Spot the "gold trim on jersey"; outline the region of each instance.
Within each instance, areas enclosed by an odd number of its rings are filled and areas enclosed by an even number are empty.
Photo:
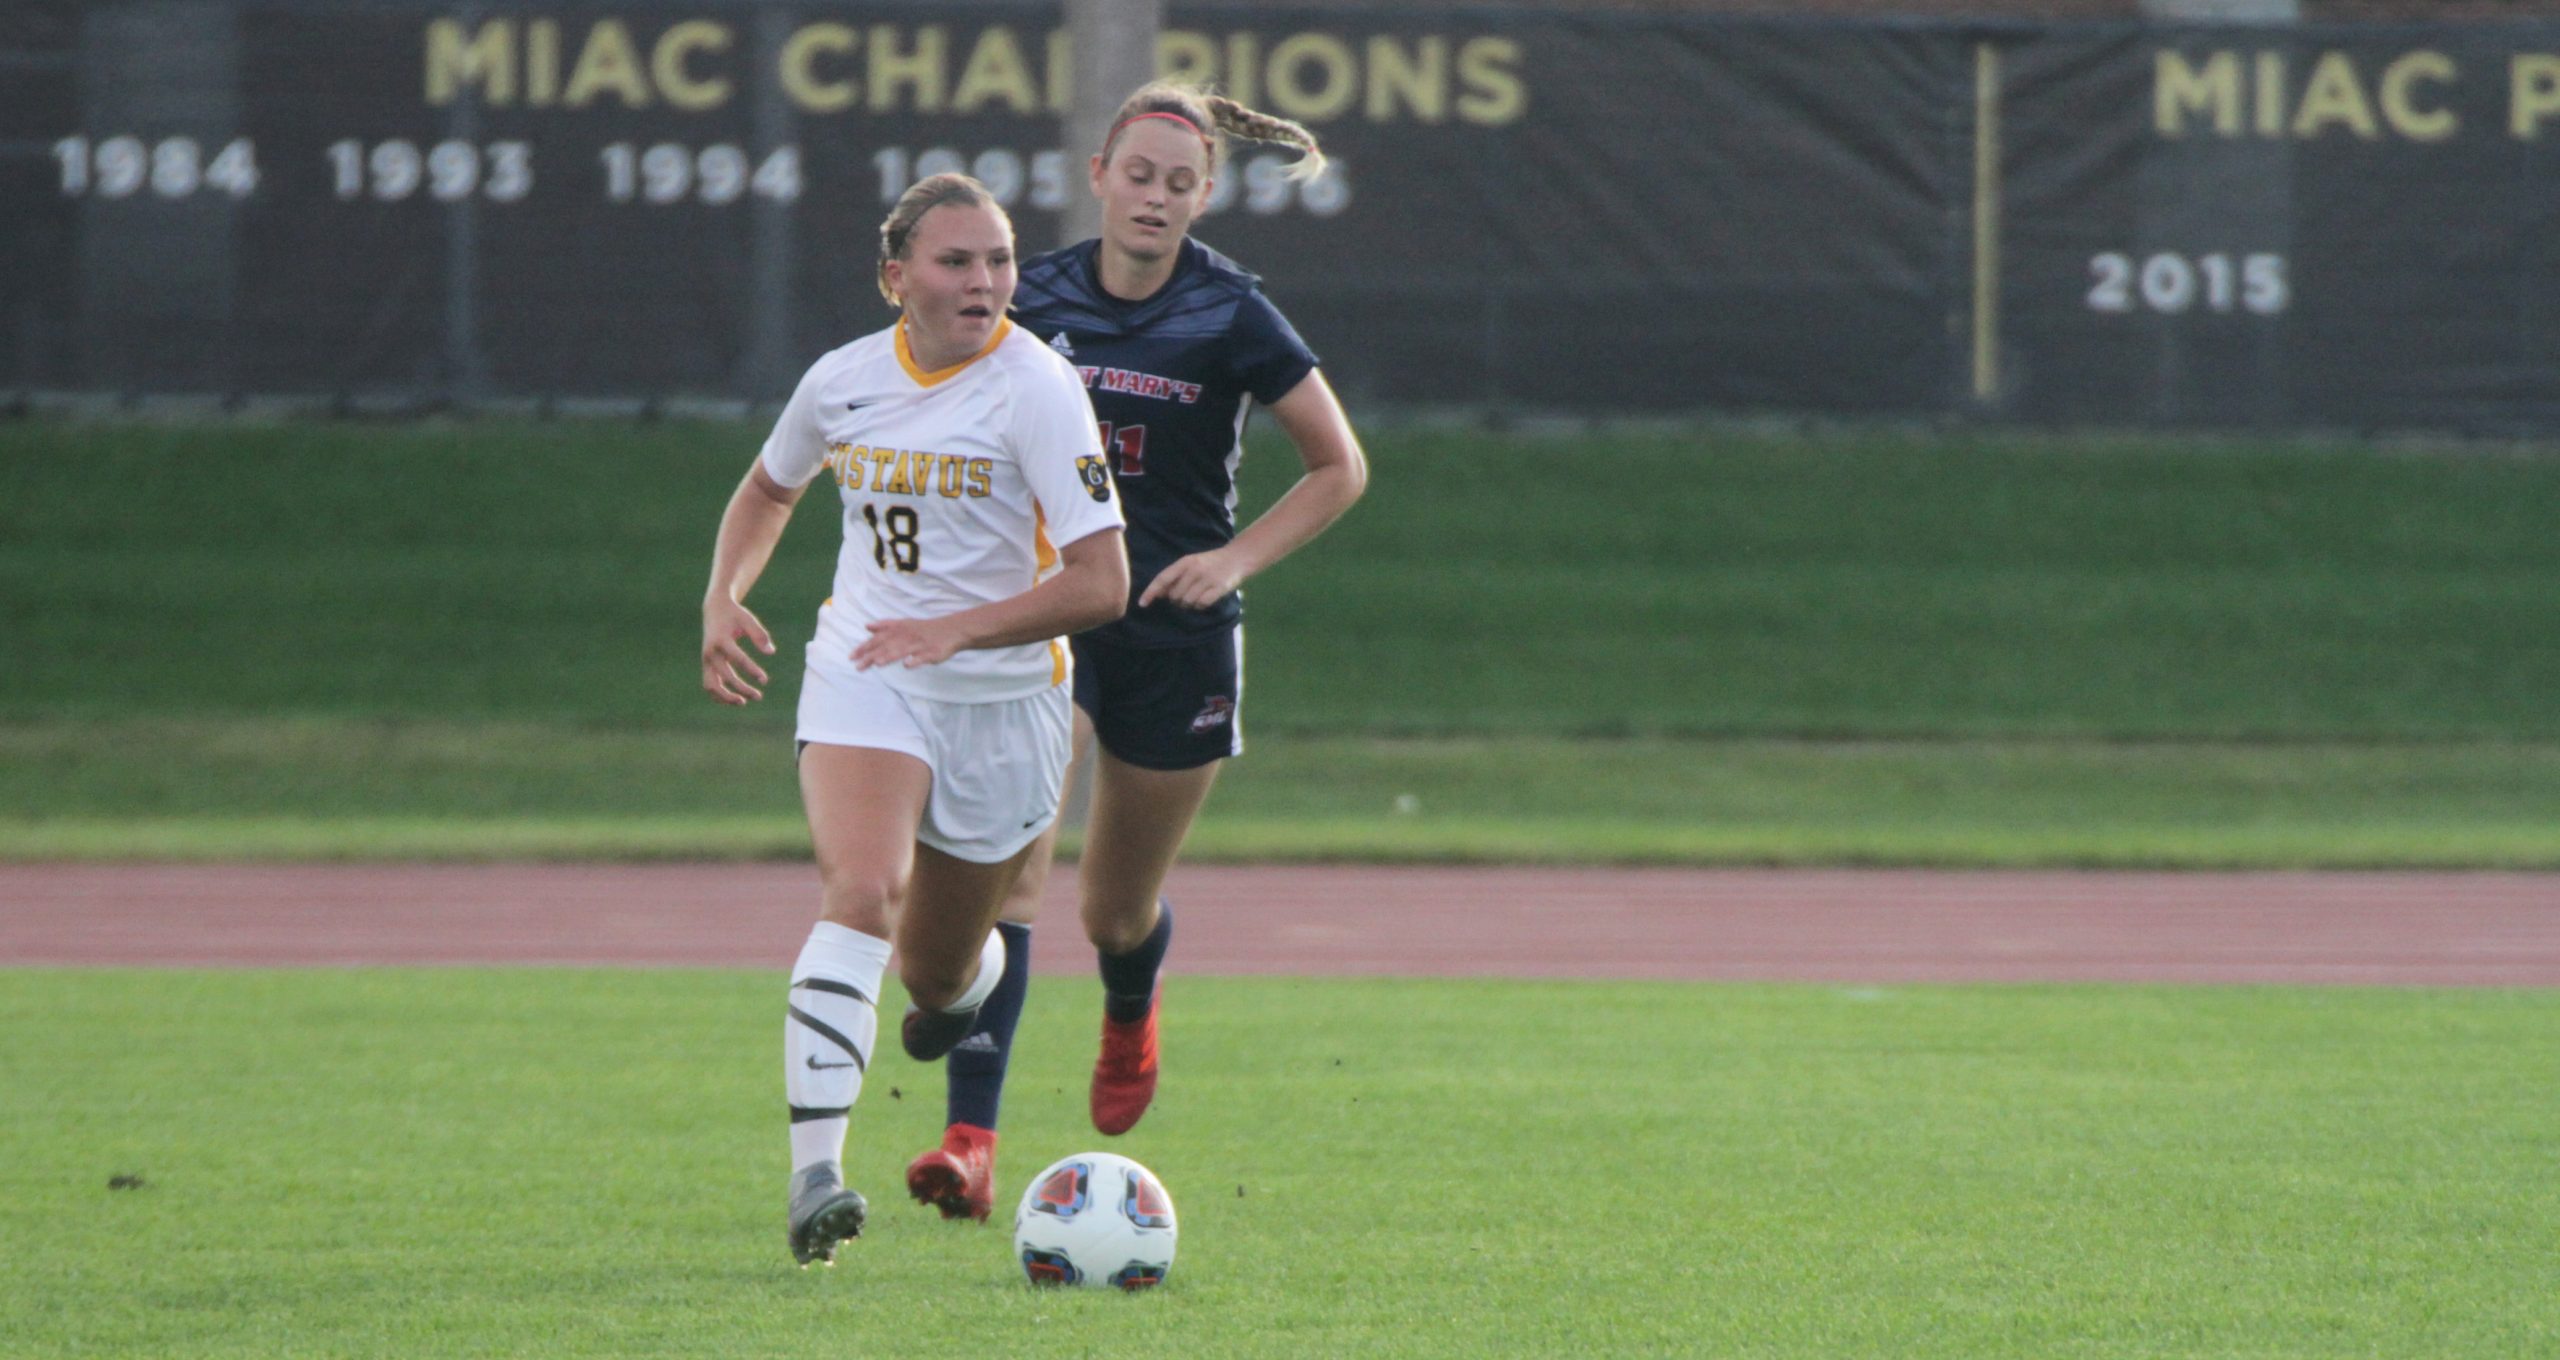
[[[1035,503],[1035,581],[1043,579],[1060,560],[1060,555],[1045,531],[1045,511]]]
[[[1035,582],[1045,578],[1060,559],[1060,554],[1045,532],[1045,512],[1035,501]],[[1054,638],[1049,642],[1052,664],[1052,686],[1062,683],[1067,678],[1067,656],[1061,641]]]
[[[902,315],[895,329],[895,353],[900,364],[909,377],[921,386],[930,388],[956,376],[972,364],[992,353],[1005,339],[1014,324],[1008,319],[1001,319],[991,338],[983,348],[957,363],[942,369],[929,372],[921,368],[914,358],[908,340],[908,322]]]

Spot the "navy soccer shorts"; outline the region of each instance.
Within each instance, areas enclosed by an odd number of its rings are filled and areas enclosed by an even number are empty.
[[[1196,768],[1242,752],[1241,714],[1243,634],[1241,626],[1195,643],[1166,648],[1134,648],[1085,635],[1072,639],[1074,657],[1073,700],[1092,719],[1099,744],[1119,759],[1143,768],[1170,771]]]

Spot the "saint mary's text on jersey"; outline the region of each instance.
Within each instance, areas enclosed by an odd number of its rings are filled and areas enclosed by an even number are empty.
[[[1093,366],[1078,366],[1077,371],[1088,389],[1195,404],[1203,391],[1202,384],[1177,380],[1125,369]]]

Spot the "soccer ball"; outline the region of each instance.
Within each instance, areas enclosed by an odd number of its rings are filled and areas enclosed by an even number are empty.
[[[1174,1204],[1155,1174],[1123,1155],[1088,1151],[1063,1158],[1039,1173],[1028,1186],[1015,1213],[1014,1251],[1033,1284],[1141,1289],[1162,1283],[1173,1261],[1177,1231]]]

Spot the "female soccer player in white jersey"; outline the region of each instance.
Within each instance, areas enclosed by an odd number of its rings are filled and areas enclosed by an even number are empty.
[[[1350,425],[1307,347],[1244,269],[1187,236],[1213,185],[1222,134],[1300,148],[1295,174],[1314,175],[1324,160],[1305,127],[1161,81],[1131,95],[1089,167],[1091,189],[1102,202],[1102,236],[1025,263],[1014,319],[1075,364],[1089,391],[1128,517],[1133,597],[1126,617],[1073,638],[1079,759],[1094,762],[1093,801],[1078,873],[1082,919],[1103,976],[1105,1019],[1089,1097],[1094,1125],[1105,1134],[1125,1133],[1150,1106],[1157,1079],[1158,976],[1173,925],[1160,889],[1224,758],[1241,753],[1241,583],[1312,539],[1362,495],[1367,465]],[[946,1139],[909,1166],[909,1193],[953,1218],[986,1218],[993,1204],[992,1164],[1001,1084],[1028,974],[1015,963],[950,1058]],[[1296,485],[1240,531],[1235,521],[1235,478],[1250,401],[1268,406],[1304,465]],[[1043,835],[1004,912],[1009,958],[1024,959],[1055,836]]]
[[[902,314],[897,323],[819,358],[802,380],[722,517],[703,617],[703,687],[719,702],[758,700],[767,678],[741,641],[772,654],[771,636],[744,603],[803,490],[823,477],[840,489],[846,529],[832,596],[820,610],[798,708],[800,780],[822,882],[822,912],[791,974],[784,1049],[792,1157],[787,1236],[797,1260],[833,1262],[839,1242],[860,1233],[868,1207],[841,1177],[842,1144],[876,1034],[875,999],[894,944],[909,1001],[901,1042],[921,1062],[947,1054],[1006,971],[1002,939],[992,931],[1009,889],[1057,814],[1070,749],[1069,660],[1060,636],[1120,617],[1129,583],[1119,505],[1077,375],[1062,357],[1005,317],[1017,280],[1011,225],[986,188],[962,175],[922,180],[900,199],[881,229],[879,287]]]

